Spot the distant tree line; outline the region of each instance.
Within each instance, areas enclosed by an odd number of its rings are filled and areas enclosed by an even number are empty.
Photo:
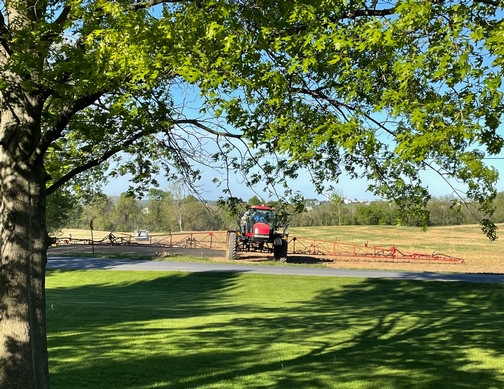
[[[139,229],[160,232],[171,232],[226,229],[230,221],[228,214],[214,205],[206,204],[192,195],[181,197],[176,196],[169,191],[164,191],[157,189],[151,189],[145,199],[139,200],[125,193],[113,197],[102,194],[96,196],[83,203],[73,205],[73,209],[64,227],[69,228],[89,229],[91,220],[93,221],[93,227],[97,230],[130,232]]]
[[[47,206],[49,228],[53,233],[62,228],[72,228],[89,229],[91,220],[96,230],[132,232],[140,228],[158,232],[205,231],[232,229],[237,226],[237,217],[213,203],[206,203],[191,195],[182,195],[172,191],[151,189],[145,199],[138,200],[126,193],[113,197],[102,194],[96,195],[85,201],[78,202],[70,193],[63,191],[51,196]],[[322,201],[300,213],[290,215],[290,227],[349,225],[397,225],[399,211],[393,204],[383,201],[374,201],[367,203],[345,204],[337,199],[332,201]],[[457,203],[447,197],[434,199],[429,202],[430,226],[444,226],[476,223],[477,209],[470,204]],[[496,223],[504,223],[504,192],[500,192],[495,201],[496,210],[492,220]],[[261,200],[255,196],[245,202],[250,205],[262,204]],[[416,226],[416,220],[407,220],[405,225]]]
[[[328,201],[313,207],[311,211],[293,215],[290,226],[321,226],[344,225],[396,225],[399,218],[397,207],[392,203],[384,201],[372,201],[368,203],[362,203],[344,204],[340,201]],[[454,201],[448,197],[442,197],[431,200],[427,206],[430,213],[429,226],[443,226],[469,224],[477,223],[477,217],[482,216],[478,213],[476,204]],[[495,223],[504,223],[504,192],[500,192],[494,203],[496,209],[492,219]],[[416,226],[418,221],[409,218],[403,225]]]

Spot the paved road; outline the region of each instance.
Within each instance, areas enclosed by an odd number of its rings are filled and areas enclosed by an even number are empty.
[[[476,282],[483,283],[504,283],[504,274],[470,274],[448,273],[408,272],[357,270],[352,270],[321,268],[309,268],[289,266],[264,266],[237,264],[203,263],[191,262],[156,261],[87,258],[79,257],[55,257],[49,257],[47,269],[93,269],[116,270],[170,271],[193,272],[237,272],[261,274],[338,277],[377,278],[411,280],[446,281]]]

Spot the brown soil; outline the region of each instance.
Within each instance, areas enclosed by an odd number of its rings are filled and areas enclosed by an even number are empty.
[[[429,272],[485,273],[504,273],[504,261],[500,258],[490,258],[475,261],[467,260],[463,263],[455,262],[446,262],[414,259],[368,258],[348,256],[344,257],[332,257],[325,255],[289,254],[287,264],[316,264],[334,268],[391,270],[402,271]],[[62,244],[49,249],[48,256],[94,254],[100,256],[108,255],[115,257],[123,255],[132,256],[147,256],[160,259],[168,257],[174,259],[179,256],[186,255],[209,258],[218,262],[224,262],[225,251],[221,248],[198,247],[194,248],[152,246],[140,243],[133,245],[112,245],[106,244],[95,245],[81,244]],[[246,262],[264,262],[273,260],[273,255],[261,253],[240,253],[239,260]]]

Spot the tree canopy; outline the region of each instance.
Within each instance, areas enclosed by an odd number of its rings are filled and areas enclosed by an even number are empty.
[[[420,172],[432,169],[446,179],[458,199],[478,204],[483,230],[493,240],[496,236],[496,226],[489,221],[499,172],[485,164],[485,157],[500,153],[504,142],[499,132],[503,107],[501,82],[504,57],[504,27],[501,3],[493,0],[401,1],[296,0],[292,1],[234,0],[154,0],[148,1],[108,0],[1,0],[0,15],[0,277],[0,384],[11,388],[48,387],[47,364],[34,362],[46,359],[43,285],[47,247],[46,196],[65,186],[84,195],[108,178],[131,172],[133,186],[142,192],[155,182],[156,174],[166,173],[169,178],[182,178],[196,189],[203,167],[220,169],[223,186],[230,171],[242,172],[245,184],[287,189],[280,195],[291,196],[287,179],[296,177],[300,168],[309,169],[314,186],[321,192],[344,172],[370,181],[369,191],[396,202],[401,216],[427,226],[429,189]]]
[[[35,20],[38,40],[48,51],[34,57],[43,61],[36,88],[51,90],[43,117],[45,159],[53,179],[49,192],[92,167],[87,183],[99,182],[107,170],[112,177],[129,171],[137,184],[154,180],[152,175],[166,170],[193,183],[202,175],[199,167],[208,165],[246,173],[245,182],[251,185],[265,184],[288,188],[285,178],[296,177],[300,168],[308,168],[318,191],[326,190],[343,173],[368,179],[372,193],[396,202],[405,215],[415,214],[419,225],[426,225],[429,188],[421,179],[421,171],[434,170],[448,180],[457,200],[474,199],[489,216],[498,173],[483,162],[485,157],[500,153],[503,139],[498,133],[502,110],[502,24],[500,7],[493,1],[452,1],[430,2],[406,1],[313,1],[275,2],[248,1],[166,2],[151,9],[152,3],[122,1],[79,3],[52,8],[45,19]],[[27,68],[27,53],[25,49],[13,69]],[[492,238],[496,232],[483,220],[485,230]],[[238,136],[249,149],[236,148]]]
[[[205,38],[198,40],[198,61],[191,65],[207,101],[250,141],[259,151],[253,158],[268,157],[272,152],[280,156],[275,161],[262,163],[262,173],[249,177],[254,184],[265,177],[275,181],[297,176],[298,167],[307,167],[312,174],[314,184],[321,192],[324,185],[336,180],[343,172],[353,177],[364,177],[370,181],[369,190],[381,197],[395,201],[405,217],[416,216],[419,225],[424,226],[428,218],[425,206],[430,198],[428,183],[422,182],[421,172],[431,170],[440,174],[451,188],[456,201],[473,199],[486,216],[492,215],[491,199],[495,197],[498,172],[485,164],[484,158],[501,152],[503,139],[499,132],[502,110],[502,12],[497,2],[487,1],[394,2],[296,1],[287,3],[279,2],[215,2],[207,13],[209,29]],[[495,238],[495,227],[484,217],[481,221],[485,232],[491,239]],[[223,79],[216,83],[213,74],[215,67]],[[215,50],[215,42],[220,42],[220,50]],[[215,22],[214,13],[222,16]]]

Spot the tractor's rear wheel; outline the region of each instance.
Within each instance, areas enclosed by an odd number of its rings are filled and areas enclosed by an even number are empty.
[[[273,248],[273,250],[274,260],[277,261],[281,259],[281,250],[282,246],[278,245],[274,245]]]
[[[281,241],[281,245],[274,245],[273,248],[273,252],[275,261],[279,261],[285,262],[287,259],[288,244],[287,240],[283,239]]]
[[[228,233],[227,239],[226,258],[228,260],[235,260],[237,256],[237,236],[236,232],[232,231]]]

